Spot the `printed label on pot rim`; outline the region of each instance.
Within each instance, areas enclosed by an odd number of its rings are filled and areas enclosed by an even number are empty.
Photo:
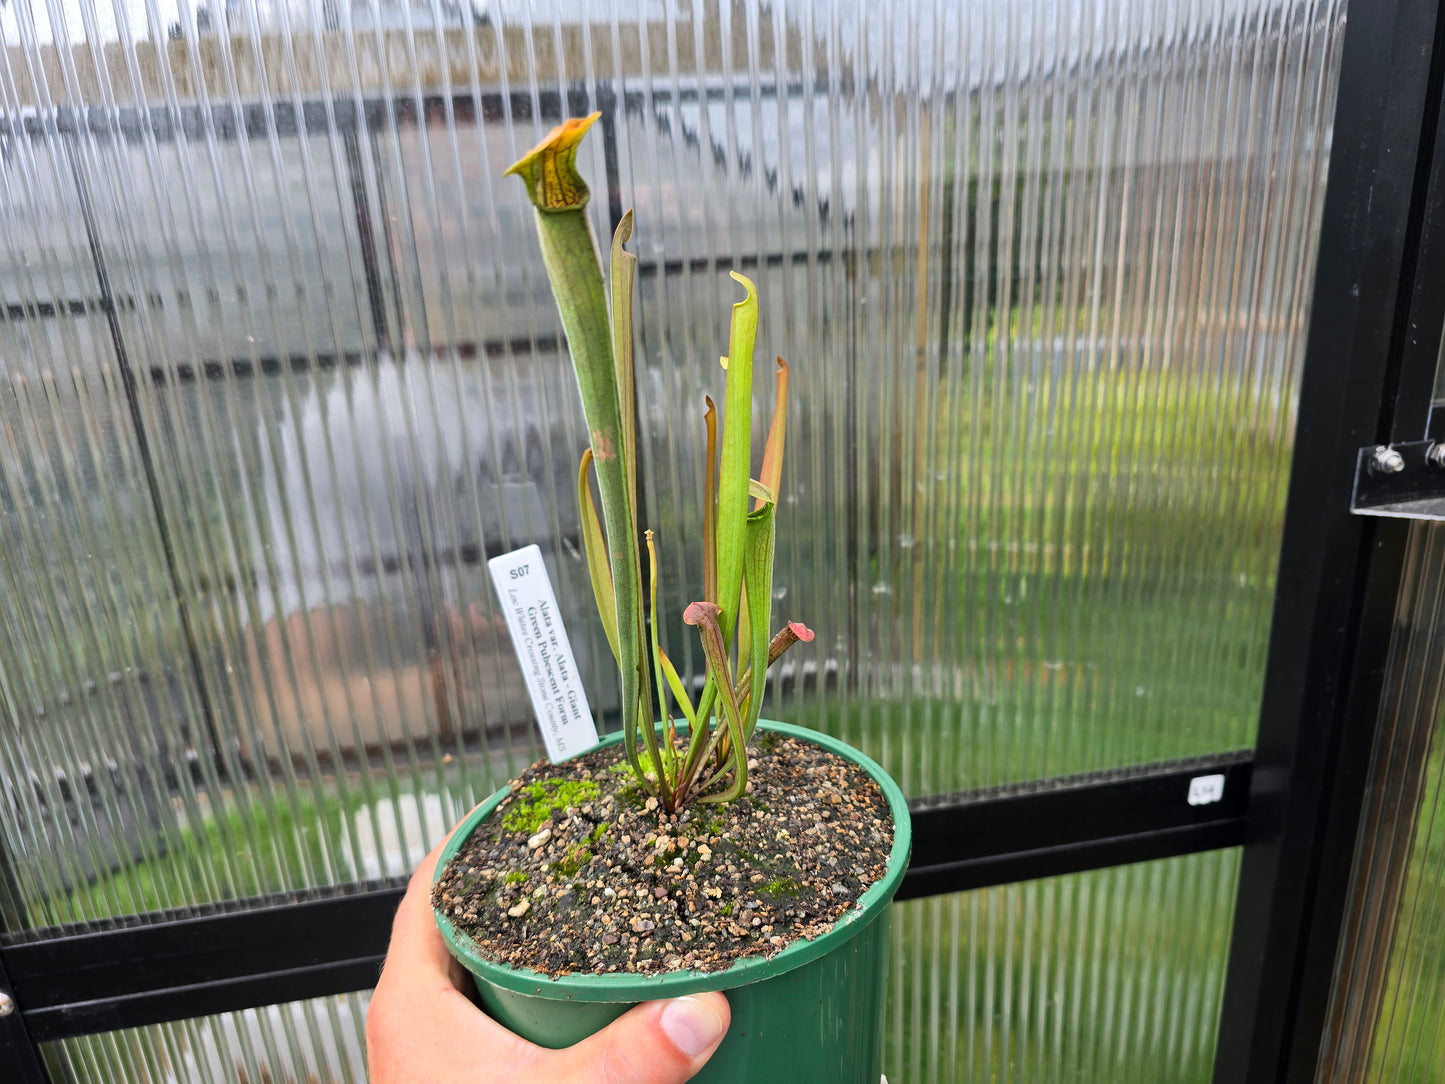
[[[595,746],[599,739],[539,546],[534,544],[488,560],[488,565],[550,760],[558,763]]]

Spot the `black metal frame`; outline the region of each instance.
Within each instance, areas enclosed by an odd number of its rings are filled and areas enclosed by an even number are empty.
[[[405,887],[404,881],[377,884],[364,888],[262,897],[228,907],[147,916],[149,921],[118,921],[101,928],[61,928],[36,931],[35,939],[6,947],[0,955],[32,1040],[40,1042],[371,988],[379,974],[395,911]]]
[[[1422,319],[1423,301],[1438,310],[1440,295],[1424,278],[1441,259],[1433,221],[1440,211],[1437,152],[1444,24],[1433,1],[1403,0],[1350,20],[1346,36],[1282,550],[1241,876],[1215,1066],[1216,1084],[1314,1080],[1335,965],[1398,590],[1407,521],[1350,514],[1359,449],[1423,436],[1441,329],[1440,318]]]
[[[1445,417],[1427,412],[1437,350],[1445,325],[1445,153],[1445,119],[1439,107],[1445,72],[1442,23],[1431,0],[1395,0],[1348,24],[1257,750],[1098,776],[1067,778],[914,802],[914,854],[900,900],[1245,844],[1215,1073],[1218,1083],[1313,1080],[1352,859],[1397,587],[1405,523],[1350,515],[1360,448],[1445,437]],[[88,926],[0,933],[0,991],[12,994],[20,1010],[0,1017],[0,1065],[11,1082],[46,1080],[37,1043],[370,987],[376,979],[402,883],[391,881]],[[297,111],[283,104],[210,117],[248,135],[270,126],[326,124],[327,109]],[[390,107],[413,120],[431,108],[430,98],[332,110],[354,132],[378,123]],[[162,137],[204,117],[133,113],[117,134],[134,139],[146,124]],[[1223,798],[1209,805],[1188,804],[1189,781],[1211,773],[1225,776]],[[56,131],[117,133],[107,117],[55,117]],[[618,215],[616,131],[606,123],[609,215]],[[235,361],[150,372],[153,381],[213,376]],[[480,354],[555,348],[555,342],[480,344]],[[481,108],[531,110],[531,98],[498,99]],[[274,367],[329,364],[326,358],[277,358]],[[587,106],[588,92],[567,91],[568,107]],[[103,296],[105,312],[135,300]],[[48,134],[25,119],[21,127],[34,138]]]
[[[371,988],[379,971],[404,882],[390,881],[355,890],[263,897],[197,913],[193,910],[93,926],[39,929],[0,947],[0,979],[17,999],[29,1043],[41,1042]],[[914,851],[898,898],[907,899],[1236,845],[1243,840],[1251,764],[1243,753],[1090,776],[1080,776],[913,802]],[[1196,806],[1189,803],[1191,780],[1212,774],[1224,777],[1220,800]]]
[[[29,1029],[29,1021],[17,999],[12,1001],[9,1013],[0,1017],[0,1066],[6,1070],[6,1078],[18,1084],[42,1084],[47,1079],[36,1044],[37,1040]],[[0,955],[0,992],[13,998],[13,986],[10,980],[3,955]]]

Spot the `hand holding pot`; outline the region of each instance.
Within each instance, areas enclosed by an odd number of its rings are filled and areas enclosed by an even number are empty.
[[[568,1049],[548,1050],[521,1039],[482,1013],[462,991],[470,988],[472,979],[448,951],[433,918],[429,899],[434,870],[444,842],[426,857],[412,877],[396,917],[386,961],[367,1013],[367,1048],[372,1084],[463,1084],[468,1081],[526,1081],[541,1084],[678,1084],[690,1080],[710,1058],[725,1034],[730,1018],[727,1000],[719,993],[709,993],[641,1004],[598,1033]]]

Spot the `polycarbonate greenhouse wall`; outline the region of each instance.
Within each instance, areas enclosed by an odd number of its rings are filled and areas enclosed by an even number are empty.
[[[843,737],[883,763],[916,802],[920,837],[912,878],[896,906],[885,1062],[890,1081],[1208,1081],[1213,1079],[1247,825],[1259,802],[1273,616],[1278,640],[1292,594],[1286,517],[1345,53],[1344,0],[12,0],[0,6],[0,993],[8,969],[29,1042],[53,1081],[356,1081],[365,1078],[366,973],[383,947],[386,906],[357,938],[362,967],[317,985],[128,1009],[101,977],[85,991],[26,999],[66,944],[286,922],[287,901],[394,905],[399,881],[472,805],[543,754],[485,565],[488,557],[536,542],[554,581],[599,726],[617,727],[615,682],[588,585],[575,502],[577,462],[587,437],[522,186],[501,171],[564,117],[601,112],[583,149],[600,237],[634,211],[642,518],[658,532],[664,640],[689,679],[701,673],[680,617],[699,591],[702,396],[720,391],[734,271],[755,278],[762,298],[759,357],[790,361],[789,456],[780,494],[775,606],[818,638],[770,683],[766,714]],[[1419,227],[1425,165],[1393,164],[1405,191],[1359,206]],[[1220,811],[1189,809],[1183,790],[1194,776],[1225,776]],[[1381,35],[1402,54],[1425,5],[1399,5]],[[1428,33],[1406,91],[1425,102],[1431,83]]]

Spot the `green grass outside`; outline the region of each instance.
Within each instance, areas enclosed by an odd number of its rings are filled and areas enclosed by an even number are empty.
[[[333,794],[320,799],[301,792],[292,805],[277,793],[269,802],[248,794],[231,800],[220,817],[208,811],[144,842],[147,853],[119,872],[51,896],[44,921],[57,924],[126,915],[259,895],[299,883],[326,884],[348,877],[338,845],[343,836],[341,805]]]
[[[890,586],[887,597],[858,602],[872,650],[888,665],[918,668],[962,689],[918,689],[905,679],[883,693],[875,676],[859,693],[831,690],[778,701],[775,713],[854,741],[889,765],[911,793],[935,793],[1252,746],[1268,639],[1289,447],[1276,412],[1256,394],[1208,373],[1103,371],[1071,380],[1042,376],[1023,393],[985,367],[975,383],[942,381],[913,428],[931,463],[919,476],[943,480],[908,496],[893,520],[917,525],[912,549],[895,547],[885,532],[865,540],[867,566],[856,579]],[[1029,412],[1052,412],[1047,426]]]

